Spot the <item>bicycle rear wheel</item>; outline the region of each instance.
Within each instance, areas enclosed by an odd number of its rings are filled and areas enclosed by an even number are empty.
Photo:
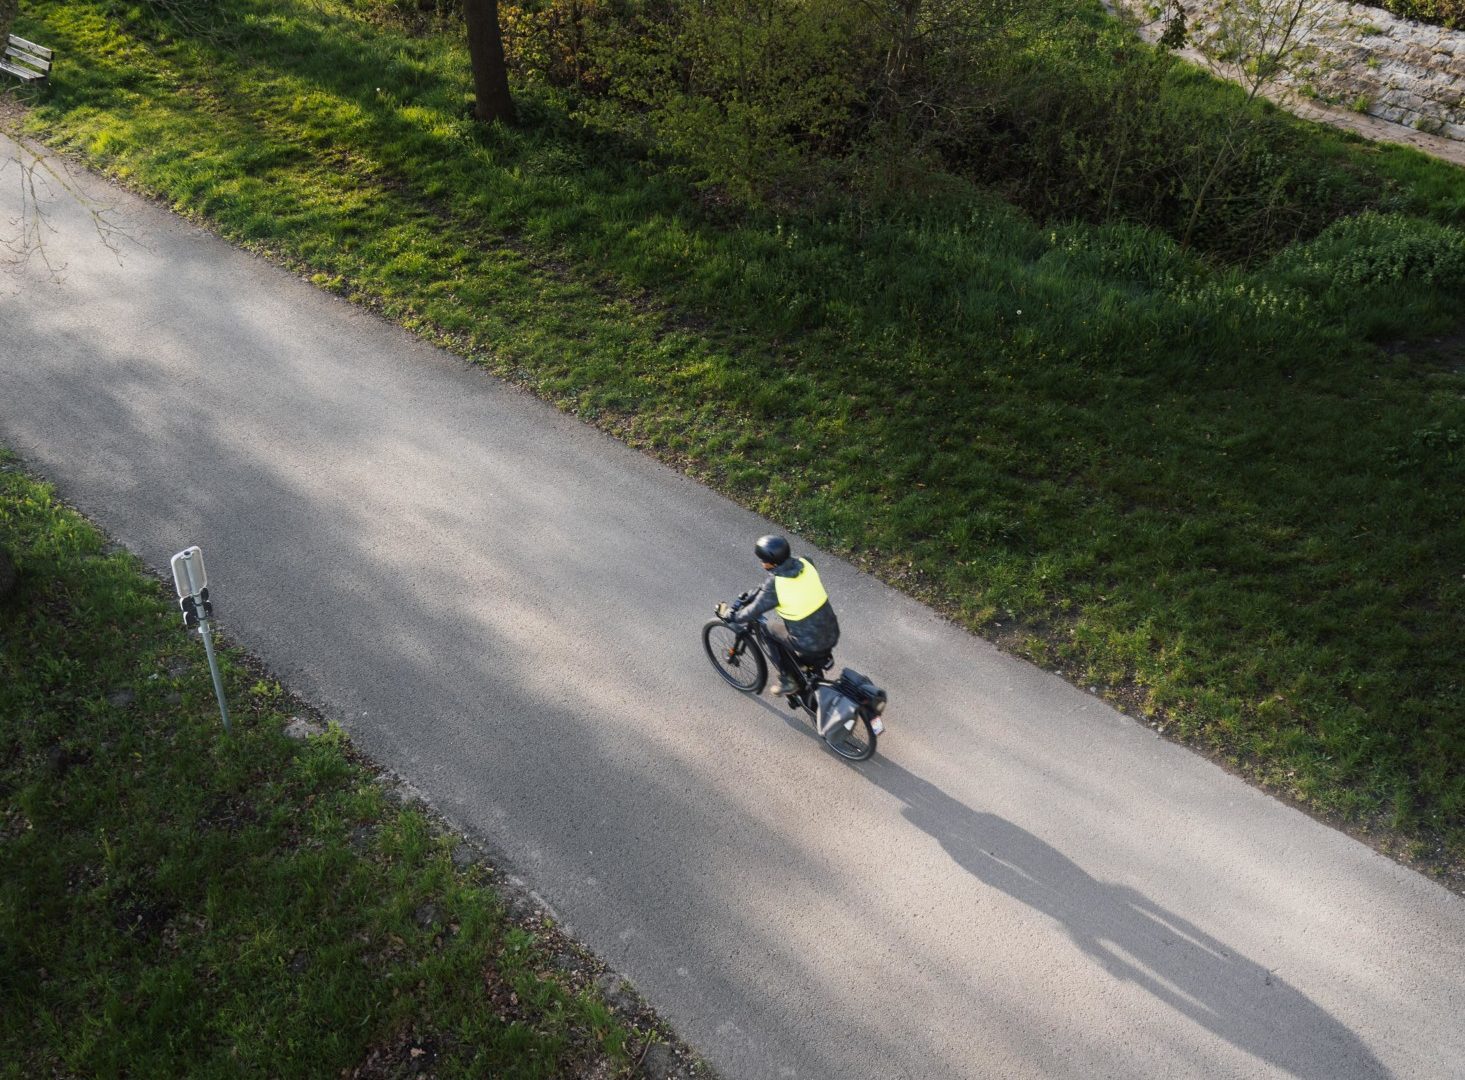
[[[715,670],[729,685],[742,692],[755,695],[763,691],[767,678],[767,662],[761,650],[749,634],[739,632],[722,620],[712,620],[705,625],[702,632],[704,648]]]
[[[848,727],[838,726],[829,731],[824,738],[831,750],[847,760],[860,761],[868,759],[876,752],[877,737],[870,725],[868,718],[861,712],[853,720]]]

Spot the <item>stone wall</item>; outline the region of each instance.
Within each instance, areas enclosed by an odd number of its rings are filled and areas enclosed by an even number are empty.
[[[1423,133],[1465,143],[1465,32],[1402,20],[1381,9],[1333,0],[1318,0],[1326,13],[1307,43],[1317,52],[1298,72],[1278,80],[1284,88],[1301,97],[1344,108]],[[1161,27],[1153,21],[1154,0],[1115,0],[1114,5],[1143,22],[1142,32],[1153,41]],[[1214,0],[1190,0],[1185,5],[1190,20],[1204,22]]]

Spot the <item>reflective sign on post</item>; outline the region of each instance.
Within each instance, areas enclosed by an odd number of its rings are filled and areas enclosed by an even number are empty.
[[[177,594],[180,599],[200,594],[207,586],[207,576],[201,549],[197,546],[192,546],[174,555],[171,561]]]
[[[207,586],[207,577],[201,549],[195,545],[176,553],[170,561],[186,627],[197,626],[203,639],[220,710],[226,732],[230,730],[230,721],[222,685],[222,681],[212,643],[209,622],[213,610]]]

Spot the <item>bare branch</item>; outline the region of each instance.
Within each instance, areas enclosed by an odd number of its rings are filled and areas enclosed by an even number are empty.
[[[1281,77],[1296,75],[1311,62],[1314,52],[1311,39],[1329,14],[1324,0],[1223,0],[1198,15],[1193,39],[1202,54],[1217,73],[1244,86],[1252,99]]]
[[[121,262],[124,243],[139,243],[128,227],[116,220],[116,208],[89,195],[61,159],[47,156],[18,132],[19,105],[0,94],[0,181],[7,182],[11,173],[19,191],[18,212],[0,223],[0,268],[17,275],[38,261],[51,281],[62,281],[67,264],[54,257],[49,241],[58,231],[50,219],[50,208],[61,199],[70,199],[86,211],[100,244]]]

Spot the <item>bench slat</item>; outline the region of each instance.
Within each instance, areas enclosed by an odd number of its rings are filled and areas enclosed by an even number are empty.
[[[33,81],[42,79],[43,75],[39,72],[15,66],[0,60],[0,71],[3,71],[27,81]]]
[[[12,34],[9,38],[9,44],[28,51],[47,61],[53,58],[53,50],[21,38]]]
[[[5,56],[13,58],[23,64],[38,70],[42,74],[48,72],[51,66],[50,61],[33,56],[12,47],[7,47],[4,51]]]

